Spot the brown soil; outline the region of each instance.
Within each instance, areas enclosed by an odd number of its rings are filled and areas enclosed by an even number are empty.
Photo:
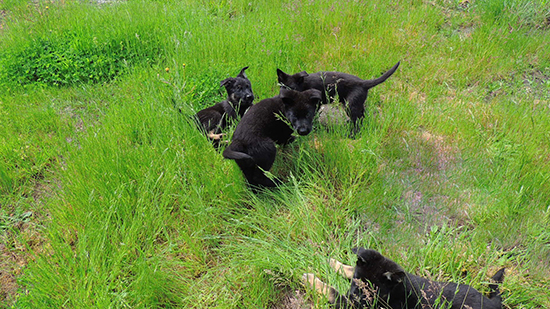
[[[455,221],[461,224],[463,217],[468,215],[460,207],[465,202],[448,196],[440,188],[449,188],[457,186],[453,182],[453,177],[448,176],[461,168],[461,156],[459,150],[448,138],[434,134],[420,127],[418,131],[409,133],[407,139],[408,155],[407,162],[398,163],[396,172],[400,174],[399,179],[401,179],[406,188],[401,197],[407,213],[401,215],[406,216],[410,215],[420,222],[419,226],[423,228],[434,225],[441,225],[450,221]],[[406,166],[398,166],[404,163],[410,167],[402,169]],[[405,220],[404,216],[401,221]]]
[[[52,184],[43,180],[38,180],[35,184],[32,191],[32,197],[34,201],[33,210],[29,212],[29,217],[24,220],[14,219],[15,223],[10,225],[10,229],[1,231],[0,238],[0,304],[10,307],[16,301],[18,294],[22,292],[20,287],[17,283],[17,279],[22,273],[27,264],[33,259],[35,254],[43,250],[45,242],[39,227],[47,220],[47,216],[39,213],[40,206],[45,198],[51,195]]]
[[[313,308],[311,303],[305,300],[305,294],[299,290],[294,291],[290,290],[283,297],[280,303],[273,306],[272,309],[309,309]]]
[[[0,10],[0,29],[1,31],[4,27],[4,22],[3,22],[5,18],[6,14],[6,11],[4,10]]]

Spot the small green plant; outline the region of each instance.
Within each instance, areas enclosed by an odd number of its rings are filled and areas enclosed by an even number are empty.
[[[227,96],[224,88],[220,86],[220,82],[224,79],[230,76],[235,76],[228,70],[220,70],[220,68],[214,68],[207,71],[196,74],[189,74],[187,77],[187,83],[193,90],[187,100],[192,101],[194,106],[197,106],[197,110],[208,107],[214,104],[226,99]]]
[[[3,67],[4,82],[11,82],[19,85],[38,84],[57,86],[63,86],[81,83],[95,83],[109,81],[126,72],[128,68],[142,62],[155,61],[160,53],[156,46],[143,53],[138,53],[141,40],[137,35],[119,39],[113,37],[106,42],[100,42],[95,38],[91,38],[92,44],[85,46],[78,46],[79,39],[76,35],[69,32],[58,36],[38,37],[33,39],[20,48],[19,52],[8,52],[0,60]]]
[[[3,211],[0,212],[0,233],[3,233],[2,234],[7,230],[11,229],[14,225],[30,221],[31,217],[32,217],[33,213],[32,211],[26,211],[22,212],[19,208],[19,211],[13,214],[8,214]]]
[[[32,84],[55,86],[75,85],[81,83],[97,83],[110,81],[123,74],[127,73],[129,68],[142,64],[153,64],[163,60],[162,39],[164,35],[156,24],[156,20],[151,19],[146,16],[142,17],[139,24],[122,24],[118,29],[109,12],[119,8],[115,5],[104,8],[94,7],[89,8],[96,14],[86,16],[77,5],[71,2],[65,7],[59,4],[39,4],[31,14],[41,14],[42,28],[26,21],[10,25],[20,38],[1,41],[3,52],[0,56],[0,84],[8,84],[22,86]],[[105,27],[101,33],[89,28],[90,24],[79,25],[82,21],[90,23],[101,24]],[[70,18],[58,16],[64,9],[72,13]],[[133,6],[133,9],[139,8],[139,4]]]

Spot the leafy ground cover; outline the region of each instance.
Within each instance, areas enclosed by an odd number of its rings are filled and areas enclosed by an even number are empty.
[[[137,1],[100,3],[4,0],[0,5],[0,294],[3,307],[28,308],[180,307],[189,308],[297,308],[326,307],[326,300],[300,285],[303,272],[313,272],[344,292],[347,282],[329,270],[329,256],[353,264],[352,246],[375,248],[410,271],[437,280],[450,280],[467,283],[482,291],[496,268],[508,268],[502,288],[505,308],[550,308],[550,155],[550,3],[544,0],[408,1],[205,1]],[[277,95],[276,67],[286,72],[336,70],[371,79],[400,60],[400,69],[387,82],[371,90],[367,103],[368,115],[360,135],[354,140],[347,138],[347,126],[340,124],[329,126],[317,123],[313,133],[280,150],[272,173],[286,180],[281,188],[256,195],[248,192],[238,166],[222,157],[194,127],[191,114],[224,98],[218,82],[245,67],[258,100]]]

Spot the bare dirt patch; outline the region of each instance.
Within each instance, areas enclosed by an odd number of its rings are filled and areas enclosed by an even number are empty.
[[[445,171],[452,167],[457,161],[456,160],[458,153],[458,149],[454,147],[449,143],[445,141],[443,136],[435,135],[421,128],[421,140],[434,150],[433,155],[435,155],[435,162],[437,166],[437,171]]]
[[[17,280],[29,262],[33,260],[35,255],[43,251],[45,243],[45,239],[42,233],[41,228],[49,216],[43,212],[42,207],[44,199],[51,196],[52,192],[53,184],[43,180],[37,180],[34,185],[31,194],[31,202],[30,209],[22,212],[14,209],[8,213],[7,217],[2,218],[5,223],[3,230],[0,230],[0,303],[6,306],[12,305],[17,299],[18,293],[21,293],[21,287],[17,284]],[[12,208],[8,204],[6,208]]]
[[[548,85],[550,85],[550,70],[547,69],[546,72],[539,70],[535,70],[531,72],[524,74],[523,78],[523,82],[526,92],[532,94],[537,97],[543,97],[548,95]]]
[[[6,11],[4,10],[0,10],[0,30],[3,30],[4,28],[4,22],[6,14]]]
[[[0,302],[4,303],[11,302],[13,297],[17,291],[18,287],[16,281],[15,272],[13,268],[17,264],[16,257],[11,254],[6,248],[3,244],[0,244]]]
[[[516,75],[512,75],[508,78],[495,79],[490,85],[484,100],[488,102],[495,98],[500,97],[518,95],[527,95],[537,101],[548,101],[550,98],[550,93],[548,90],[550,86],[550,68],[545,68],[544,70],[534,69],[524,72],[519,79],[522,81],[521,85],[517,84],[518,77]]]
[[[388,181],[396,186],[403,188],[398,209],[397,224],[403,224],[411,220],[415,221],[420,233],[424,233],[426,228],[435,225],[439,226],[451,222],[461,225],[466,221],[468,214],[464,208],[469,202],[461,198],[468,196],[461,193],[461,186],[457,176],[461,173],[463,162],[460,151],[451,137],[440,135],[421,127],[417,130],[406,133],[398,144],[390,145],[391,148],[399,149],[399,155],[385,163],[385,172],[388,176]]]
[[[284,294],[280,302],[274,305],[271,309],[309,309],[313,308],[312,304],[305,300],[305,294],[299,290],[294,291],[290,290]]]
[[[9,304],[15,301],[17,292],[19,287],[16,281],[22,270],[27,264],[28,259],[24,251],[26,250],[17,245],[15,248],[10,248],[0,243],[0,303]]]
[[[331,104],[323,104],[319,109],[319,121],[322,125],[327,126],[344,125],[349,121],[349,117],[346,114],[343,107],[341,105]]]

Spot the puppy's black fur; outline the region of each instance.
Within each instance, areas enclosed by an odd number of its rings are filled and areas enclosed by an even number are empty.
[[[212,140],[219,140],[222,132],[228,125],[231,121],[235,121],[238,117],[242,117],[246,110],[251,106],[254,99],[250,80],[246,77],[245,70],[249,67],[244,67],[235,78],[228,78],[221,81],[220,86],[225,87],[227,94],[227,99],[212,106],[198,112],[196,116],[199,121],[201,126]]]
[[[401,309],[424,308],[457,309],[461,308],[482,309],[502,309],[500,292],[497,284],[490,284],[491,291],[488,297],[468,285],[444,282],[435,282],[406,272],[396,263],[374,250],[361,248],[357,248],[352,251],[357,254],[358,258],[351,281],[351,287],[349,293],[345,296],[338,294],[334,288],[329,288],[335,308],[384,308]],[[502,282],[504,274],[504,269],[500,269],[491,279],[498,283]],[[339,267],[352,267],[344,265]]]
[[[352,125],[352,135],[356,134],[359,129],[359,124],[364,117],[365,108],[364,104],[367,98],[368,90],[373,87],[383,82],[393,74],[397,69],[400,63],[399,61],[397,64],[378,78],[369,80],[364,80],[354,75],[338,72],[320,72],[309,74],[305,71],[290,75],[277,68],[278,81],[285,87],[299,91],[310,89],[319,89],[322,93],[322,103],[326,104],[334,99],[335,95],[338,94],[340,102],[347,105],[346,109]]]
[[[299,135],[308,135],[312,129],[312,122],[321,99],[320,91],[313,89],[301,92],[281,88],[279,96],[263,100],[251,107],[238,124],[233,135],[232,142],[223,152],[224,158],[235,160],[250,185],[254,188],[258,188],[258,186],[273,187],[279,184],[279,180],[272,180],[265,175],[263,171],[269,171],[274,162],[276,154],[276,144],[286,144],[294,141],[293,128]]]

